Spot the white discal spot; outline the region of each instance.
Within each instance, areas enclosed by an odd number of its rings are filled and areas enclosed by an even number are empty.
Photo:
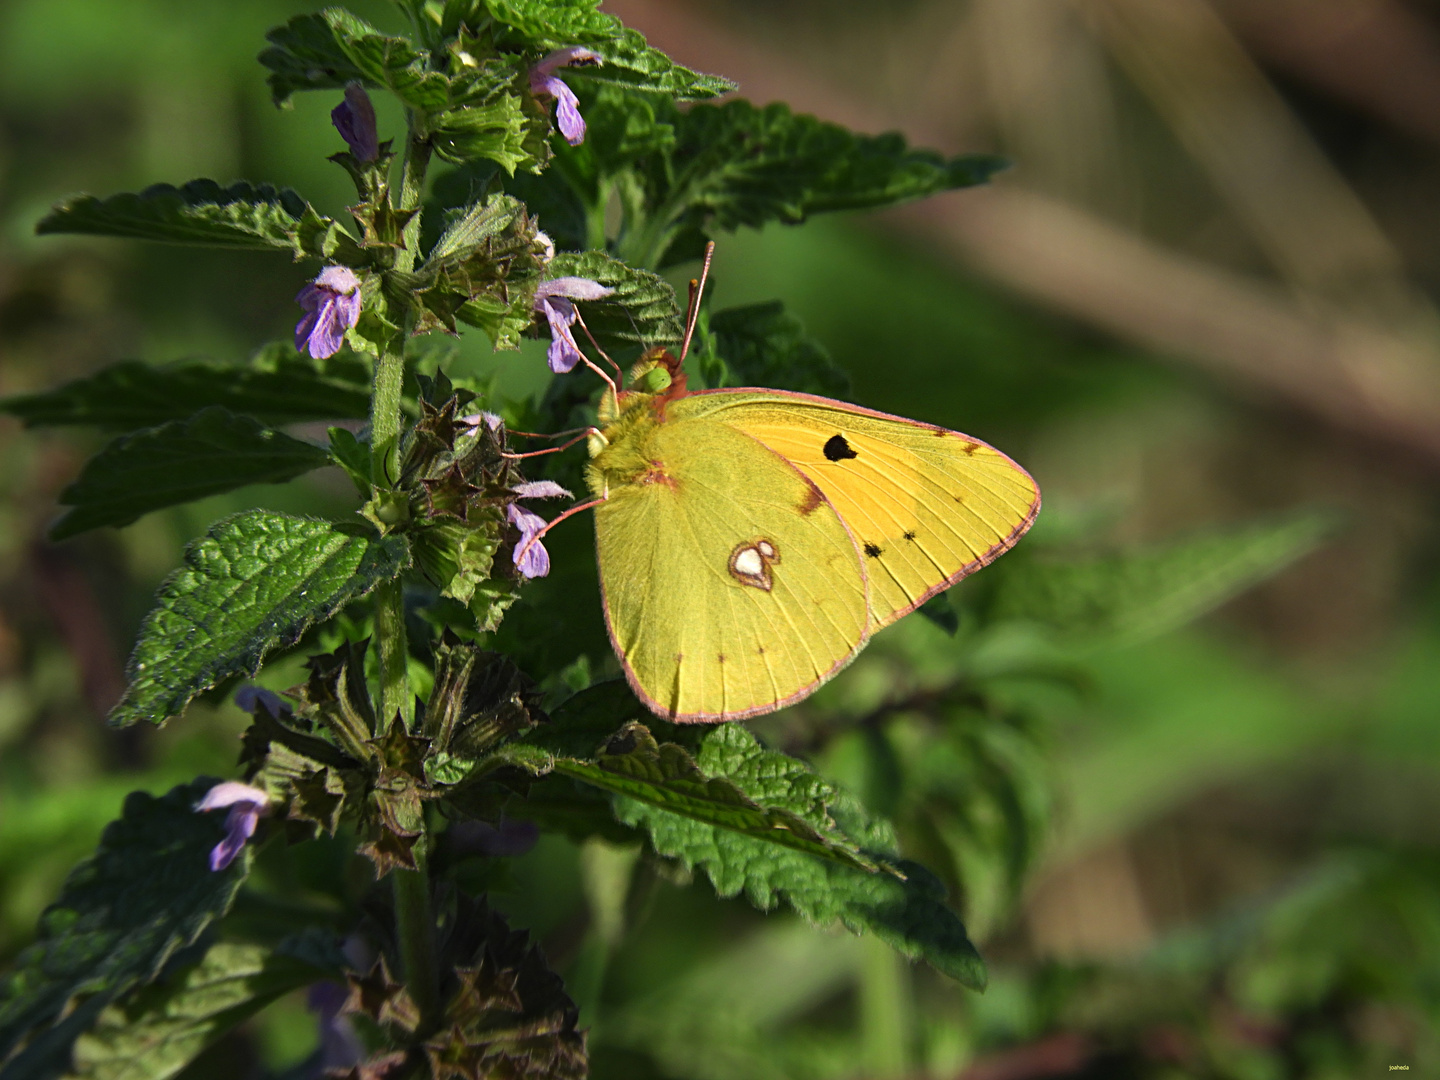
[[[769,592],[773,586],[772,565],[779,562],[778,552],[773,542],[766,538],[740,543],[732,552],[728,564],[729,573],[740,584],[754,587]]]
[[[738,573],[748,576],[759,576],[764,572],[765,566],[764,557],[761,550],[756,547],[746,547],[737,552],[732,563],[733,569]]]

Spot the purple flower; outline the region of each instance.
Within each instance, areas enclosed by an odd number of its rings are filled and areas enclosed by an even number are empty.
[[[378,134],[374,108],[362,84],[358,81],[352,81],[345,86],[344,101],[331,112],[331,121],[347,144],[352,155],[360,162],[367,163],[376,161],[379,156]]]
[[[307,1005],[311,1011],[317,1014],[320,1042],[319,1060],[315,1068],[320,1072],[330,1069],[351,1069],[365,1059],[366,1051],[351,1022],[342,1012],[349,996],[349,987],[336,982],[327,980],[312,985],[307,993]]]
[[[531,93],[538,97],[554,97],[557,101],[557,122],[561,132],[572,147],[583,142],[586,131],[585,122],[579,111],[577,97],[567,84],[553,73],[559,68],[576,64],[593,65],[601,63],[599,55],[581,46],[570,46],[551,53],[530,69],[529,78]]]
[[[497,414],[487,411],[481,412],[464,416],[460,418],[459,422],[473,428],[479,428],[483,422],[491,431],[497,431],[503,424],[503,419]]]
[[[291,713],[291,707],[273,691],[253,684],[244,684],[234,694],[234,702],[238,708],[254,715],[263,707],[273,718],[278,719]]]
[[[552,340],[547,355],[551,371],[558,373],[568,373],[584,358],[569,328],[577,321],[578,314],[572,300],[597,300],[612,295],[614,289],[581,277],[561,277],[542,282],[537,290],[534,303],[535,309],[544,314],[548,322]]]
[[[527,578],[547,576],[551,567],[548,552],[538,539],[534,539],[547,525],[545,519],[513,502],[507,509],[508,520],[521,532],[521,537],[515,548],[513,556],[514,564],[521,575]]]
[[[571,492],[552,480],[541,480],[518,483],[510,489],[521,498],[552,498],[556,497],[573,498]]]
[[[537,537],[548,525],[545,519],[513,502],[507,509],[508,520],[521,532],[520,541],[516,544],[513,555],[514,564],[522,577],[531,578],[549,575],[550,559],[547,551]],[[553,481],[541,480],[520,483],[510,488],[520,499],[535,498],[572,497],[570,492]]]
[[[265,791],[237,781],[226,781],[214,786],[194,808],[198,813],[228,807],[229,811],[225,822],[226,836],[211,851],[209,863],[211,871],[221,870],[229,866],[255,831],[260,816],[268,811],[270,798]]]
[[[334,355],[342,346],[346,330],[356,325],[361,309],[360,280],[349,268],[341,266],[328,266],[311,283],[306,285],[297,296],[297,301],[307,313],[296,326],[295,345],[298,351],[308,351],[313,358],[322,359]]]
[[[464,820],[452,824],[445,833],[445,839],[452,852],[458,856],[476,854],[488,857],[523,855],[532,849],[538,840],[540,829],[535,823],[527,820],[502,819],[498,824],[477,820]]]

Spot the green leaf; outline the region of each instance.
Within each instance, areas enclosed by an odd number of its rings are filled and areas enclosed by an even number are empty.
[[[673,242],[687,233],[706,234],[777,221],[796,225],[816,213],[887,206],[985,182],[1005,164],[998,158],[972,155],[947,159],[931,151],[911,149],[900,135],[863,136],[808,115],[797,115],[778,102],[762,109],[740,99],[718,106],[698,105],[684,113],[672,109],[666,119],[675,126],[676,142],[671,152],[643,162],[640,174],[651,219],[646,229],[622,243],[620,254],[638,265],[666,264],[694,254],[686,244],[665,258]]]
[[[241,513],[220,522],[187,548],[183,566],[160,587],[156,608],[146,617],[127,669],[130,685],[110,716],[111,725],[123,727],[144,719],[159,724],[180,713],[196,695],[230,677],[254,675],[267,651],[295,643],[309,626],[329,617],[382,582],[396,578],[411,562],[406,540],[396,534],[380,539],[350,533],[329,522],[257,510]]]
[[[626,87],[638,91],[661,94],[683,101],[708,99],[734,91],[737,87],[733,81],[720,76],[699,73],[677,64],[661,51],[649,46],[642,34],[627,27],[617,38],[591,46],[601,57],[602,64],[574,69],[575,74],[581,79]]]
[[[902,876],[886,871],[870,872],[677,814],[661,807],[621,796],[616,801],[616,815],[623,823],[646,830],[656,852],[703,871],[721,897],[742,893],[758,909],[770,910],[782,899],[813,924],[827,925],[838,921],[854,932],[874,934],[907,957],[923,960],[966,985],[979,990],[985,983],[985,968],[957,915],[944,903],[944,886],[923,866],[894,858],[894,841],[888,826],[868,818],[858,804],[829,785],[800,762],[779,753],[763,749],[743,727],[724,724],[706,736],[696,763],[705,775],[728,777],[745,796],[762,806],[788,809],[813,824],[822,812],[866,854],[892,863]]]
[[[65,233],[113,236],[162,242],[256,250],[287,249],[297,259],[305,255],[329,256],[339,241],[344,230],[329,218],[323,218],[295,191],[241,181],[224,188],[209,179],[197,179],[177,188],[167,184],[155,185],[138,194],[122,193],[103,199],[81,194],[60,202],[35,228],[40,235]]]
[[[123,526],[152,511],[193,501],[250,484],[282,483],[332,462],[328,451],[217,407],[206,408],[187,420],[173,422],[117,438],[86,463],[78,478],[61,492],[60,503],[73,507],[50,531],[51,539],[61,540],[104,525]]]
[[[515,198],[503,195],[493,195],[477,201],[458,213],[448,224],[428,256],[425,267],[437,270],[460,266],[473,257],[482,253],[497,240],[503,240],[525,216],[525,207]]]
[[[554,761],[554,770],[602,789],[722,829],[729,830],[765,844],[773,844],[870,872],[878,868],[843,835],[836,832],[822,804],[808,806],[806,816],[775,802],[762,806],[749,798],[729,777],[705,775],[683,747],[672,743],[658,744],[645,725],[635,722],[615,734],[595,763],[562,758]],[[794,804],[793,792],[784,792],[777,801]],[[772,787],[767,793],[773,798],[777,795]]]
[[[275,104],[284,105],[295,90],[340,88],[352,80],[390,90],[408,107],[433,118],[458,110],[495,104],[504,93],[516,100],[525,62],[516,57],[490,56],[478,61],[461,47],[442,61],[435,60],[404,38],[389,36],[341,8],[328,8],[316,14],[298,16],[266,35],[272,46],[262,53],[259,60],[273,71],[269,79]]]
[[[698,364],[708,386],[765,387],[844,398],[850,393],[849,376],[835,364],[825,349],[806,333],[800,319],[786,312],[781,300],[724,310],[701,320],[707,331],[699,346]]]
[[[268,78],[275,104],[284,106],[296,90],[339,88],[356,79],[372,87],[387,87],[408,106],[428,113],[481,97],[494,88],[494,80],[483,80],[478,72],[465,78],[457,88],[443,71],[432,70],[425,54],[419,51],[407,39],[388,36],[342,8],[328,8],[318,13],[297,16],[265,35],[271,44],[258,58],[272,73]]]
[[[388,36],[341,8],[329,8],[317,14],[299,16],[267,35],[273,46],[262,53],[259,60],[273,71],[269,79],[275,103],[284,105],[296,90],[338,88],[353,80],[392,91],[406,106],[423,114],[436,154],[447,161],[462,162],[485,158],[496,162],[511,174],[520,166],[538,164],[550,122],[538,103],[522,95],[526,60],[512,56],[489,57],[480,61],[459,45],[449,53],[443,70],[406,39]],[[533,146],[530,139],[532,127],[539,130]]]
[[[602,63],[592,67],[562,69],[563,73],[598,81],[611,82],[684,100],[709,98],[734,90],[736,84],[717,76],[699,74],[673,62],[666,54],[649,46],[640,32],[624,27],[617,17],[598,11],[599,0],[483,0],[484,6],[499,25],[494,30],[496,44],[503,48],[516,48],[541,54],[576,44],[585,45],[600,56]]]
[[[162,1080],[175,1075],[209,1045],[283,995],[325,977],[328,972],[278,950],[255,945],[221,943],[212,947],[198,964],[103,1010],[95,1026],[76,1041],[72,1066],[65,1076],[77,1080]]]
[[[992,618],[1029,621],[1043,625],[1061,637],[1083,643],[1133,641],[1166,632],[1200,616],[1253,585],[1272,576],[1323,543],[1337,528],[1333,514],[1310,511],[1274,521],[1255,523],[1129,553],[1062,561],[1038,558],[1009,565],[997,577],[997,592],[991,610]]]
[[[330,455],[336,464],[350,477],[361,497],[368,499],[372,493],[372,454],[368,442],[362,442],[348,428],[330,427],[328,432]]]
[[[602,181],[632,168],[637,162],[651,158],[660,158],[673,152],[676,140],[674,121],[678,113],[668,102],[650,95],[633,93],[618,86],[577,84],[581,111],[587,122],[587,137],[578,147],[559,142],[555,149],[555,178],[581,195],[585,203],[604,212],[599,204],[608,193]],[[549,175],[548,171],[536,180],[543,183]]]
[[[511,768],[520,770],[534,777],[547,775],[553,770],[554,762],[550,754],[538,748],[517,742],[502,747],[478,759],[442,752],[426,762],[426,775],[433,783],[450,785],[479,780],[500,769]]]
[[[617,17],[597,10],[601,0],[482,0],[476,7],[482,9],[501,25],[496,31],[498,43],[515,47],[525,47],[546,51],[568,45],[581,44],[591,47],[613,39],[622,32],[623,26]]]
[[[449,216],[448,225],[417,274],[424,286],[418,297],[428,310],[425,325],[439,326],[454,333],[456,318],[486,330],[496,348],[517,348],[521,334],[533,321],[533,297],[545,267],[546,245],[522,203],[510,195],[494,193]]]
[[[614,289],[614,293],[602,300],[574,302],[585,323],[601,346],[608,352],[644,350],[657,345],[678,345],[683,335],[683,328],[674,290],[664,279],[648,271],[633,268],[601,252],[590,251],[581,253],[561,253],[551,261],[547,276],[551,278],[574,276],[591,279]],[[576,338],[583,346],[588,340],[577,327]]]
[[[528,127],[522,101],[516,94],[505,94],[486,104],[446,111],[435,116],[431,129],[436,155],[454,164],[483,159],[494,161],[512,175],[521,166],[534,164],[536,158],[527,147]]]
[[[221,871],[211,872],[208,863],[210,849],[224,836],[224,814],[198,814],[192,808],[217,781],[203,777],[157,798],[138,791],[127,798],[121,818],[107,827],[96,852],[71,873],[58,900],[42,915],[37,942],[24,951],[0,986],[0,1061],[29,1036],[28,1045],[4,1064],[5,1080],[51,1076],[62,1066],[73,1042],[121,993],[154,980],[178,951],[192,945],[228,909],[248,872],[248,852]],[[81,994],[86,997],[67,1015],[66,1004]]]
[[[191,361],[160,367],[128,360],[50,391],[0,400],[0,410],[32,426],[93,425],[109,429],[130,430],[185,418],[208,406],[220,406],[274,425],[306,421],[349,418],[362,419],[368,416],[370,364],[346,350],[325,361],[312,361],[282,341],[264,349],[251,367]]]

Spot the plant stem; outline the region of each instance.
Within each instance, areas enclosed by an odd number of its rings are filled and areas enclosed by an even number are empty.
[[[413,704],[410,697],[407,671],[408,649],[404,612],[403,586],[399,579],[377,587],[375,594],[374,638],[378,649],[380,683],[379,708],[377,715],[377,734],[384,734],[396,719],[408,729],[413,715]]]
[[[419,1036],[433,1032],[439,1021],[439,973],[435,942],[435,920],[432,908],[429,877],[424,847],[426,840],[422,837],[413,850],[419,867],[415,870],[399,869],[392,871],[392,884],[395,909],[397,935],[405,984],[420,1013]]]
[[[910,1064],[910,1042],[913,1020],[909,966],[907,962],[877,937],[864,937],[864,956],[859,991],[860,1003],[860,1047],[865,1075],[881,1080],[908,1075]]]
[[[375,594],[375,617],[374,636],[379,657],[380,679],[379,734],[384,732],[398,714],[408,726],[413,712],[408,685],[407,654],[403,585],[398,580],[378,587]],[[377,489],[388,488],[398,475],[398,452],[402,426],[402,405],[404,366],[404,342],[411,328],[409,318],[399,334],[393,337],[379,356],[375,372],[371,409],[372,481]],[[420,204],[432,147],[428,136],[420,128],[415,115],[411,114],[402,169],[399,209],[416,209]],[[405,273],[413,269],[416,261],[421,219],[417,213],[404,230],[404,246],[396,257],[396,269]]]
[[[380,355],[376,364],[371,404],[372,482],[376,488],[389,488],[397,477],[397,453],[402,419],[401,406],[404,373],[403,336],[397,335]]]

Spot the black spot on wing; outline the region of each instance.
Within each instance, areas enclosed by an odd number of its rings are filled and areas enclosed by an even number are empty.
[[[866,556],[873,558],[877,558],[883,553],[881,547],[873,543],[866,543],[863,549]]]
[[[907,541],[913,541],[917,538],[917,533],[913,531],[907,531],[903,534],[903,538]]]
[[[834,462],[858,457],[858,452],[853,449],[843,435],[836,434],[826,441],[823,450],[825,456],[829,461]]]

